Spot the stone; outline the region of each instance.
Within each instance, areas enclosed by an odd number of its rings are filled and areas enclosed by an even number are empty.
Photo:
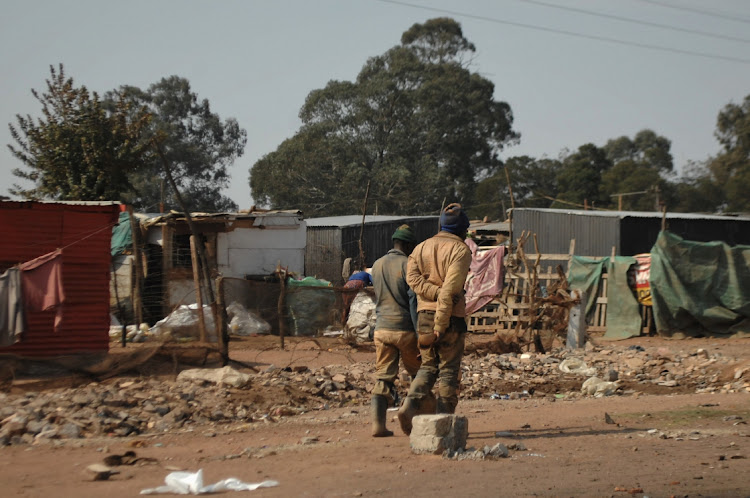
[[[191,369],[180,372],[177,378],[178,381],[206,381],[221,385],[223,384],[238,388],[247,386],[251,380],[251,376],[247,374],[238,371],[229,366],[218,369]]]
[[[81,431],[79,426],[73,423],[67,423],[58,429],[58,434],[60,437],[72,439],[79,438],[81,435]]]
[[[420,454],[433,454],[440,455],[447,451],[452,452],[465,449],[468,432],[468,419],[463,416],[443,414],[435,415],[421,415],[414,417],[412,431],[410,437],[410,445],[413,453]]]
[[[103,464],[92,464],[86,467],[85,472],[90,475],[93,481],[97,481],[108,480],[111,476],[119,473],[119,471]]]
[[[335,374],[331,379],[334,383],[343,384],[347,383],[347,379],[346,375],[342,374]]]
[[[14,414],[6,419],[3,427],[3,431],[7,433],[9,436],[20,435],[26,431],[26,427],[29,421],[27,416],[20,414]]]

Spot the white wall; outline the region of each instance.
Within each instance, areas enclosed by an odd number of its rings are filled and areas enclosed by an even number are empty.
[[[264,217],[262,225],[268,228],[238,228],[229,232],[217,234],[217,263],[222,274],[227,277],[243,277],[247,275],[265,275],[273,273],[277,264],[299,274],[303,273],[306,242],[306,223],[290,217]]]

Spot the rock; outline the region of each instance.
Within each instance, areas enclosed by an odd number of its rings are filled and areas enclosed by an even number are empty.
[[[249,384],[251,380],[251,376],[238,371],[229,366],[218,369],[192,369],[181,371],[177,378],[178,381],[206,381],[221,385],[226,384],[238,388],[243,387]]]
[[[75,439],[81,437],[81,431],[79,426],[73,423],[67,423],[58,429],[58,435],[64,438]]]
[[[27,423],[26,428],[26,432],[31,434],[36,435],[43,431],[43,429],[49,424],[43,421],[37,420],[32,420]]]
[[[3,431],[8,434],[9,438],[15,435],[21,435],[26,431],[26,427],[29,421],[28,417],[22,414],[14,414],[4,420]]]
[[[618,380],[619,376],[619,375],[617,371],[613,369],[609,369],[606,378],[606,380],[610,382],[614,382]]]
[[[314,437],[305,437],[301,438],[300,443],[304,445],[309,445],[317,443],[320,439],[316,436],[312,436]]]
[[[441,454],[447,451],[452,452],[464,449],[468,433],[468,420],[462,416],[443,414],[436,415],[421,415],[414,417],[410,441],[412,452],[418,454]]]
[[[346,375],[342,374],[336,374],[330,379],[335,383],[342,384],[346,384],[347,380],[347,379]]]
[[[96,481],[108,480],[111,476],[119,473],[119,471],[117,470],[102,464],[92,464],[86,467],[85,472],[91,476],[91,480]]]
[[[493,459],[500,458],[505,458],[509,456],[509,451],[507,447],[501,443],[497,443],[497,444],[490,448],[489,446],[485,446],[483,451],[485,458]]]

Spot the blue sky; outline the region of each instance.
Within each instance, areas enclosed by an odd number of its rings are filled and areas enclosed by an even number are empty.
[[[399,42],[401,34],[413,24],[434,17],[449,16],[461,22],[466,37],[478,47],[472,68],[495,83],[495,98],[510,103],[522,142],[501,152],[501,158],[522,155],[557,157],[564,148],[572,150],[589,141],[602,146],[607,140],[649,128],[671,140],[676,168],[705,159],[720,149],[713,135],[717,112],[729,102],[740,103],[750,89],[750,3],[742,0],[540,0],[409,0],[402,3],[377,0],[185,0],[77,1],[30,0],[4,2],[0,19],[0,64],[0,143],[12,143],[7,126],[17,113],[38,116],[40,105],[31,97],[30,88],[43,89],[50,64],[64,63],[68,75],[100,94],[126,83],[144,88],[170,74],[188,78],[198,96],[209,100],[215,113],[236,118],[249,135],[245,153],[232,168],[232,186],[225,192],[243,208],[250,208],[249,169],[259,158],[272,151],[299,128],[298,112],[309,91],[322,87],[330,80],[353,80],[369,56],[379,55]],[[4,146],[0,152],[0,195],[17,180],[10,171],[21,165]],[[661,24],[717,36],[659,28],[645,23]],[[637,24],[601,16],[613,16],[638,20]],[[596,38],[620,39],[625,44],[603,41]],[[573,9],[599,13],[596,17]],[[639,45],[659,47],[673,51],[651,49]],[[700,56],[675,51],[708,54]]]

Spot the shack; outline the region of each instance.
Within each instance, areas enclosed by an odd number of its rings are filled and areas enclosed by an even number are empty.
[[[307,250],[305,254],[305,275],[312,276],[330,281],[335,285],[340,285],[344,282],[342,271],[346,259],[351,258],[353,268],[358,265],[360,233],[362,234],[362,243],[365,265],[369,267],[392,247],[391,237],[396,228],[402,224],[409,224],[415,232],[418,243],[436,234],[439,230],[439,216],[397,216],[367,215],[363,223],[362,215],[349,215],[344,216],[313,218],[307,219]]]
[[[273,274],[278,266],[299,274],[304,270],[306,224],[300,211],[278,211],[252,210],[247,212],[229,213],[193,213],[191,217],[204,243],[211,275],[246,279],[262,279]],[[168,314],[178,305],[196,303],[190,244],[191,233],[184,215],[179,213],[163,214],[136,214],[140,227],[138,244],[142,262],[142,288],[144,320],[152,323]],[[119,257],[117,276],[118,296],[121,302],[129,302],[133,284],[131,265],[133,261],[132,255]]]
[[[616,255],[629,256],[649,252],[657,240],[662,224],[662,213],[654,212],[573,210],[534,208],[516,208],[510,210],[512,236],[515,242],[524,230],[537,234],[540,253],[568,254],[571,239],[575,239],[575,254],[596,257],[610,256],[614,246]],[[666,213],[666,229],[685,239],[702,242],[723,241],[730,245],[750,245],[750,218],[689,213]]]
[[[110,323],[108,278],[110,267],[110,247],[112,227],[116,224],[120,205],[116,202],[64,202],[0,201],[0,231],[3,235],[3,241],[0,245],[0,274],[10,268],[60,250],[61,254],[56,263],[61,266],[61,288],[59,305],[45,311],[33,311],[26,308],[24,329],[17,343],[0,348],[0,353],[32,357],[49,357],[75,353],[108,352]]]

